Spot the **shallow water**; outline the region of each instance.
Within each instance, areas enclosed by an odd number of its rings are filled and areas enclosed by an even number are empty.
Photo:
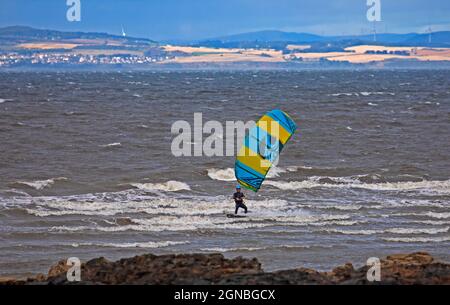
[[[423,250],[445,260],[450,260],[450,71],[434,71],[175,72],[87,73],[0,73],[0,275],[21,275],[46,271],[51,264],[64,257],[75,256],[85,259],[102,256],[112,259],[143,253],[222,252],[231,257],[241,255],[260,258],[266,271],[303,266],[326,270],[348,261],[364,264],[368,257]],[[235,209],[230,197],[234,189],[233,157],[173,157],[171,153],[171,125],[178,120],[193,122],[193,112],[203,112],[203,121],[256,120],[264,113],[275,108],[285,110],[297,123],[300,129],[283,151],[278,167],[273,169],[259,193],[246,192],[251,213],[248,218],[226,218],[225,214]]]

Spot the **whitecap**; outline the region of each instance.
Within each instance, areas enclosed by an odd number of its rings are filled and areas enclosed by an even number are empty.
[[[397,242],[410,243],[419,242],[423,243],[436,242],[443,242],[450,241],[450,236],[446,236],[442,237],[403,237],[387,238],[383,238],[383,240],[390,242]]]
[[[249,252],[265,250],[280,249],[309,249],[313,247],[324,248],[332,248],[332,246],[310,245],[273,245],[275,246],[253,247],[229,247],[231,248],[218,247],[201,248],[200,251],[213,252]]]
[[[103,145],[100,145],[100,146],[105,148],[110,147],[119,147],[123,145],[119,142],[114,142],[116,143],[111,143]]]
[[[337,233],[347,235],[370,235],[382,233],[384,232],[381,230],[349,230],[331,229],[323,229],[325,230],[320,230],[330,233]]]
[[[41,190],[45,188],[47,188],[51,186],[57,181],[61,181],[68,180],[67,178],[63,177],[59,177],[57,178],[53,178],[45,180],[27,181],[18,181],[15,183],[26,185],[33,188],[37,190]]]
[[[329,96],[337,97],[344,96],[359,96],[359,94],[357,93],[332,93],[334,94],[329,94]]]
[[[0,104],[7,102],[10,102],[14,100],[12,99],[6,99],[0,98]]]
[[[232,168],[219,169],[215,168],[209,168],[211,169],[207,169],[207,173],[210,178],[214,180],[225,181],[235,181],[236,179],[234,169]],[[267,178],[272,178],[279,177],[281,173],[292,172],[296,171],[301,167],[297,167],[293,166],[286,168],[278,167],[272,166],[274,167],[271,167],[266,177]]]
[[[383,215],[386,217],[393,216],[411,216],[428,217],[438,219],[445,219],[450,218],[450,213],[446,212],[448,213],[429,212],[425,212],[427,213],[395,213],[387,215]]]
[[[447,228],[396,228],[388,229],[384,232],[390,233],[399,234],[433,234],[446,233],[449,231],[450,227],[445,227]]]
[[[395,93],[391,92],[384,92],[380,91],[378,92],[361,92],[359,93],[363,96],[378,95],[388,95],[395,96]]]
[[[201,251],[212,252],[227,252],[246,251],[254,251],[263,250],[266,248],[262,247],[251,247],[233,248],[228,248],[216,247],[212,247],[210,248],[204,248],[200,249]]]
[[[163,241],[157,242],[150,241],[146,242],[142,242],[124,243],[76,243],[71,245],[75,247],[84,246],[109,247],[120,248],[157,248],[166,247],[174,245],[187,244],[190,242],[188,241]]]
[[[234,181],[236,180],[235,176],[234,169],[231,168],[221,169],[212,168],[207,170],[207,173],[210,178],[214,180],[225,181]]]
[[[183,190],[187,191],[191,190],[190,186],[186,183],[172,180],[164,183],[131,183],[130,185],[139,189],[147,191],[161,191],[170,192],[183,191]]]
[[[263,183],[283,190],[296,190],[316,188],[357,188],[378,191],[417,191],[427,193],[450,194],[450,180],[444,180],[426,181],[428,180],[409,182],[394,182],[372,183],[363,183],[354,177],[311,177],[307,180],[301,181],[273,181],[267,180]],[[320,182],[320,179],[329,179],[332,181],[338,183],[324,183]]]

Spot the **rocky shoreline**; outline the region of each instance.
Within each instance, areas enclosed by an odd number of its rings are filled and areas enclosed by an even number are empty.
[[[81,265],[81,282],[68,282],[66,274],[69,267],[64,259],[51,267],[47,275],[41,274],[25,280],[0,279],[0,284],[7,285],[54,285],[79,284],[140,284],[185,285],[189,284],[200,285],[204,284],[249,285],[292,285],[315,284],[333,285],[338,284],[354,284],[358,285],[373,284],[367,280],[368,266],[355,269],[351,263],[339,266],[329,272],[320,272],[312,269],[302,268],[270,272],[265,272],[257,258],[250,259],[239,257],[227,260],[222,254],[216,254],[200,254],[158,255],[148,254],[127,258],[112,262],[102,257],[91,260]],[[410,285],[414,284],[425,285],[450,285],[450,263],[436,261],[430,254],[423,252],[418,252],[410,254],[391,255],[381,260],[381,281],[373,283],[380,284]]]

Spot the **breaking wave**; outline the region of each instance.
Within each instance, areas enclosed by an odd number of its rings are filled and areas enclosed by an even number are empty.
[[[207,170],[207,172],[209,177],[214,180],[225,181],[234,181],[236,180],[234,170],[233,168],[219,169],[215,168],[211,168]],[[293,172],[297,171],[302,168],[312,169],[308,167],[292,166],[290,166],[285,168],[279,167],[272,167],[269,171],[266,177],[267,178],[272,178],[279,177],[281,173],[282,174],[288,172]]]
[[[130,185],[138,189],[146,191],[159,191],[172,192],[183,191],[183,190],[187,191],[191,190],[190,186],[186,183],[172,180],[164,183],[131,183]]]
[[[421,181],[393,182],[367,183],[362,182],[356,177],[310,177],[309,179],[302,181],[292,181],[288,182],[284,181],[266,181],[263,183],[283,190],[296,190],[316,188],[355,188],[380,191],[422,191],[440,194],[450,194],[450,180],[436,181],[429,181],[425,180]]]
[[[63,177],[59,177],[55,178],[51,178],[46,180],[26,181],[17,181],[16,184],[20,184],[28,186],[37,190],[41,190],[45,188],[47,188],[51,186],[57,181],[64,181],[68,180],[67,178]]]
[[[383,240],[390,242],[396,242],[411,243],[418,242],[422,243],[437,242],[443,242],[450,241],[450,236],[446,236],[442,237],[409,237],[399,238],[383,238]]]
[[[328,229],[320,230],[330,233],[337,233],[347,235],[366,235],[383,234],[387,233],[403,235],[418,234],[427,234],[431,235],[443,233],[447,233],[449,231],[450,227],[444,228],[394,228],[382,230],[350,230],[332,229]]]
[[[14,100],[12,99],[6,99],[0,98],[0,104],[7,102],[10,102]]]
[[[213,168],[207,170],[208,174],[209,177],[214,180],[225,181],[234,181],[236,180],[235,176],[234,169],[230,168],[224,169],[217,169]]]
[[[437,212],[426,212],[424,213],[396,213],[388,215],[386,215],[387,217],[392,216],[411,216],[428,217],[438,219],[446,219],[450,218],[450,213],[448,212],[439,213]]]
[[[154,242],[150,241],[149,242],[145,242],[123,243],[73,243],[72,246],[75,247],[92,246],[103,247],[126,248],[158,248],[172,246],[172,245],[187,244],[190,242],[188,241],[166,241]]]
[[[334,246],[330,245],[329,246],[323,245],[276,245],[276,246],[254,247],[236,247],[228,248],[218,247],[204,248],[200,249],[201,251],[212,252],[249,252],[265,250],[280,249],[301,249],[322,248],[331,248]]]
[[[375,92],[368,92],[365,91],[361,92],[348,92],[338,93],[328,94],[328,96],[336,97],[347,96],[345,97],[355,96],[357,97],[362,96],[381,95],[386,95],[395,96],[395,93],[391,92],[381,92],[383,91]]]
[[[119,142],[114,142],[116,143],[111,143],[103,145],[100,145],[100,147],[106,148],[119,147],[123,145]]]

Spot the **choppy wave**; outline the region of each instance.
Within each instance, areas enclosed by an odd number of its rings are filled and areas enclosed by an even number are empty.
[[[302,181],[266,181],[263,183],[283,190],[296,190],[316,188],[355,188],[379,191],[422,191],[440,194],[450,194],[450,180],[436,181],[429,181],[425,180],[421,181],[392,182],[370,183],[365,183],[354,177],[310,177],[309,179]]]
[[[350,92],[348,93],[337,93],[329,94],[329,96],[337,97],[344,96],[359,96],[359,94],[355,92]]]
[[[450,218],[450,213],[448,212],[440,212],[442,213],[437,212],[433,212],[429,211],[429,212],[418,213],[412,212],[398,213],[394,213],[389,215],[385,215],[386,217],[395,216],[412,216],[417,217],[415,216],[424,217],[428,217],[438,219],[446,219]]]
[[[412,223],[416,223],[430,225],[450,225],[450,221],[445,221],[427,220],[410,220],[407,222]]]
[[[385,230],[385,232],[389,233],[400,234],[433,234],[446,233],[449,231],[450,227],[447,227],[443,228],[394,228]]]
[[[209,248],[203,248],[199,249],[202,251],[213,252],[236,252],[238,251],[245,252],[243,251],[247,252],[263,250],[266,248],[262,247],[246,247],[230,248],[216,247],[213,247]]]
[[[99,225],[81,226],[55,226],[50,229],[54,232],[86,232],[90,231],[109,232],[139,231],[142,232],[159,232],[166,231],[170,232],[179,231],[192,231],[205,230],[209,231],[226,230],[234,229],[239,230],[253,228],[257,228],[270,227],[276,225],[285,225],[304,226],[310,224],[316,226],[327,226],[328,222],[331,224],[340,224],[334,220],[350,218],[347,216],[331,215],[315,216],[301,216],[275,217],[277,216],[245,219],[232,219],[224,217],[207,217],[198,215],[180,216],[165,215],[148,218],[131,218],[131,224],[118,226],[103,226]],[[343,223],[343,225],[352,225],[352,223]]]
[[[0,98],[0,104],[7,102],[10,102],[14,100],[12,99],[6,99]]]
[[[365,91],[361,92],[347,92],[328,94],[328,96],[338,97],[345,96],[349,97],[352,96],[360,97],[358,96],[384,95],[396,96],[395,95],[395,93],[391,92],[384,92],[380,91],[376,92],[370,92]]]
[[[425,207],[444,208],[448,208],[449,204],[443,201],[435,200],[412,199],[399,199],[395,200],[389,199],[385,199],[383,202],[383,208],[398,208],[419,207]]]
[[[234,181],[236,180],[235,176],[234,169],[231,168],[221,169],[212,168],[207,170],[208,174],[209,177],[214,180],[225,181]]]
[[[111,143],[103,145],[99,145],[104,148],[119,147],[123,145],[119,142],[114,142],[116,143]]]
[[[261,200],[247,200],[248,205],[252,208],[248,218],[242,219],[225,217],[226,213],[232,212],[234,206],[227,197],[213,197],[178,198],[164,197],[158,197],[143,199],[136,201],[122,200],[111,202],[91,199],[78,201],[70,198],[46,197],[23,198],[19,208],[34,216],[41,217],[72,215],[81,215],[108,218],[91,221],[89,225],[75,225],[55,226],[51,227],[51,231],[94,231],[105,232],[128,231],[148,231],[152,232],[167,231],[223,230],[228,229],[238,229],[267,227],[279,225],[292,226],[325,226],[336,225],[349,226],[365,222],[358,220],[351,220],[349,215],[340,215],[323,213],[317,214],[312,214],[299,207],[292,207],[288,201],[279,199]],[[116,222],[116,217],[125,218],[128,220]]]
[[[329,246],[323,245],[275,245],[275,246],[253,247],[232,247],[230,248],[218,247],[202,248],[199,250],[209,252],[249,252],[265,250],[280,249],[300,249],[323,248],[331,248],[334,246],[330,245]]]
[[[450,228],[446,227],[447,228],[395,228],[380,230],[375,230],[371,229],[365,230],[364,229],[360,230],[347,230],[337,229],[327,229],[321,230],[330,233],[337,233],[347,235],[366,235],[383,234],[387,233],[404,235],[417,234],[427,234],[431,235],[443,233],[447,233]]]
[[[188,241],[157,241],[159,242],[147,241],[149,242],[145,242],[123,243],[73,243],[72,246],[75,247],[91,246],[102,247],[127,248],[158,248],[172,246],[172,245],[187,244],[190,242]]]
[[[379,234],[385,232],[382,230],[350,230],[332,229],[325,229],[323,230],[319,230],[329,233],[337,233],[347,235],[368,235]]]
[[[396,242],[411,243],[415,243],[419,242],[421,243],[440,242],[445,242],[450,241],[450,236],[446,236],[442,237],[395,237],[383,238],[383,240],[390,242]]]
[[[391,92],[375,91],[377,92],[360,92],[360,95],[364,96],[377,95],[388,95],[395,96],[395,93]]]
[[[159,191],[172,192],[183,191],[183,190],[187,191],[191,190],[190,186],[187,183],[171,180],[164,183],[131,183],[130,185],[141,190],[148,191]]]
[[[58,177],[56,178],[52,178],[44,180],[28,181],[17,181],[16,184],[19,184],[26,185],[33,188],[37,190],[41,190],[45,188],[47,188],[51,186],[57,181],[64,181],[68,180],[67,178],[63,177]]]
[[[209,177],[214,180],[225,181],[234,181],[236,180],[234,170],[233,168],[219,169],[215,168],[211,168],[207,170],[207,172]],[[272,178],[279,177],[281,173],[282,174],[288,172],[293,172],[297,171],[303,167],[297,166],[290,166],[285,168],[279,167],[272,167],[269,171],[266,177],[267,178]]]

